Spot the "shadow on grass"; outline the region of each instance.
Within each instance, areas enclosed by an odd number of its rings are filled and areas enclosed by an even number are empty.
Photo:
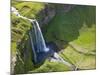
[[[73,9],[66,13],[57,13],[54,19],[46,26],[45,25],[44,32],[45,33],[43,33],[47,42],[54,41],[52,42],[56,43],[59,48],[62,49],[66,47],[65,45],[68,45],[68,42],[72,41],[76,39],[77,39],[80,34],[79,35],[79,31],[83,26],[84,24],[88,26],[86,27],[90,27],[94,24],[96,24],[95,18],[96,20],[95,14],[96,14],[95,10],[96,10],[95,6],[78,6],[78,5],[73,8]],[[19,52],[20,50],[18,57],[17,55],[17,60],[19,60],[15,63],[17,64],[15,68],[15,70],[16,72],[14,73],[25,73],[31,70],[35,69],[33,64],[32,62],[32,58],[31,54],[32,56],[31,52],[32,54],[31,46],[29,40],[24,40],[26,39],[22,40],[22,44],[21,42],[17,49],[19,49]],[[38,68],[40,66],[39,64]],[[19,47],[20,46],[22,47]]]
[[[72,41],[76,39],[77,39],[80,34],[79,35],[79,30],[84,26],[82,25],[87,25],[85,26],[90,27],[94,24],[96,24],[96,7],[94,6],[84,6],[76,5],[75,7],[68,12],[66,13],[57,13],[54,19],[45,27],[44,28],[44,35],[46,39],[46,41],[53,41],[59,45],[61,49],[62,48],[63,48],[65,44],[68,44],[68,42]]]

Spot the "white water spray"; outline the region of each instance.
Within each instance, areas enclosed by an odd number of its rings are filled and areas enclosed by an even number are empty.
[[[37,43],[36,41],[37,44],[38,52],[43,52],[41,51],[47,52],[49,51],[49,48],[47,48],[45,41],[40,28],[39,25],[38,21],[35,19],[33,20],[23,16],[19,14],[18,10],[16,8],[12,7],[11,10],[11,12],[15,14],[15,15],[24,19],[26,19],[30,21],[33,25],[35,30],[36,37]],[[72,68],[73,69],[74,69],[72,64],[71,64],[67,62],[61,57],[59,56],[60,55],[55,52],[53,56],[54,57],[50,57],[50,61],[53,62],[60,62]],[[31,37],[32,33],[29,33],[31,41],[32,47],[33,52],[35,53],[34,50],[32,36]],[[33,55],[35,55],[35,61],[36,59],[36,54]],[[38,48],[38,46],[39,46],[39,47]],[[42,49],[43,50],[41,50],[41,49]]]
[[[71,70],[75,70],[75,66],[66,61],[61,57],[60,57],[58,53],[55,52],[53,57],[50,58],[50,61],[53,62],[59,62],[64,64],[71,68]]]

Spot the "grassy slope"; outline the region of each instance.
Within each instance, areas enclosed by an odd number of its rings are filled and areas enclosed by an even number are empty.
[[[21,18],[17,17],[16,15],[12,13],[11,17],[12,19],[11,31],[12,35],[12,40],[11,49],[13,54],[15,54],[16,50],[17,42],[21,41],[22,38],[28,35],[26,34],[29,29],[30,31],[31,26],[30,22]],[[19,12],[20,14],[26,17],[31,18],[37,17],[37,14],[43,9],[45,5],[42,3],[27,2],[20,2],[12,1],[12,6],[16,8]]]
[[[14,54],[15,54],[17,46],[17,42],[20,42],[23,37],[28,35],[26,35],[26,34],[29,29],[31,28],[31,24],[27,21],[15,16],[13,13],[11,17],[12,19],[11,32],[11,37],[12,35],[11,39],[12,37],[11,41],[12,41],[11,45],[11,49]]]
[[[32,69],[34,69],[34,66],[32,62],[32,54],[31,49],[30,45],[31,46],[28,40],[27,41],[28,37],[28,32],[31,28],[32,26],[30,22],[21,18],[17,17],[16,15],[12,13],[11,16],[12,20],[11,29],[11,37],[12,35],[11,44],[11,48],[12,54],[14,57],[17,50],[18,55],[16,57],[17,60],[16,65],[14,68],[15,69],[15,73],[28,73],[26,72]],[[12,6],[14,6],[18,10],[20,14],[26,17],[31,18],[37,17],[37,14],[44,8],[44,4],[40,3],[28,2],[19,2],[14,1],[12,2]],[[27,58],[29,60],[25,60],[23,55],[25,54],[22,54],[26,52],[24,51],[28,51],[27,54],[28,55]],[[18,45],[19,44],[21,45]]]
[[[48,26],[47,31],[45,34],[47,35],[45,36],[48,41],[51,40],[49,41],[54,40],[55,40],[53,36],[53,33],[58,39],[68,41],[72,41],[76,39],[80,36],[80,30],[83,26],[85,24],[87,29],[88,26],[88,28],[92,26],[94,24],[95,26],[95,7],[81,6],[77,6],[69,12],[67,13],[62,13],[62,14],[60,13],[56,15],[56,16]]]
[[[20,14],[29,18],[36,18],[38,13],[43,9],[45,8],[45,4],[44,3],[40,3],[30,2],[14,2],[11,4],[15,7],[17,8],[15,9],[18,9]]]
[[[60,13],[56,15],[54,19],[50,22],[48,26],[46,27],[44,35],[46,39],[46,41],[53,41],[57,43],[61,43],[61,41],[57,41],[60,40],[66,41],[73,46],[77,46],[77,49],[79,46],[79,50],[81,48],[83,50],[85,49],[85,51],[83,51],[84,52],[86,51],[87,53],[87,54],[80,53],[73,49],[70,45],[66,44],[63,45],[65,45],[63,49],[62,48],[63,52],[59,54],[65,59],[65,60],[70,62],[77,66],[78,68],[83,69],[94,69],[95,67],[96,62],[95,61],[95,55],[89,55],[88,56],[88,52],[92,52],[93,50],[95,53],[96,48],[95,50],[95,24],[96,26],[95,19],[95,7],[87,6],[76,6],[74,9],[67,13],[62,13],[62,14]],[[59,71],[64,71],[71,70],[66,67],[68,66],[63,66],[63,64],[56,65],[59,63],[55,63],[51,64],[50,62],[45,62],[44,65],[43,65],[39,68],[32,72],[42,72]],[[59,40],[57,40],[55,39],[55,35],[57,39]],[[47,68],[51,67],[50,68],[50,69]],[[52,65],[49,65],[50,64]]]
[[[59,44],[60,43],[62,42],[56,40],[54,36],[54,34],[57,38],[58,39],[66,41],[70,43],[70,41],[72,45],[75,44],[75,46],[77,45],[82,48],[87,48],[86,51],[87,49],[90,53],[90,51],[95,50],[95,7],[78,6],[77,5],[74,9],[67,13],[65,13],[61,14],[61,13],[56,15],[55,17],[49,24],[46,28],[46,33],[45,31],[44,35],[47,41],[53,41]],[[79,53],[73,50],[73,48],[72,48],[66,44],[64,44],[65,46],[63,54],[60,54],[64,59],[68,61],[68,59],[74,64],[78,67],[82,69],[96,68],[95,67],[95,56],[87,56]],[[36,13],[33,11],[37,11],[38,14],[38,10],[40,11],[44,6],[43,4],[39,4],[38,6],[38,4],[34,6],[34,2],[33,4],[29,2],[29,4],[28,4],[24,2],[25,3],[18,3],[17,5],[17,3],[12,6],[15,6],[18,10],[19,8],[19,10],[21,14],[30,18],[31,18],[35,17]],[[36,69],[37,70],[29,71],[30,72],[43,72],[60,71],[64,71],[71,70],[68,67],[62,64],[58,63],[54,63],[48,62],[48,59],[41,67]],[[13,21],[15,21],[13,26],[17,26],[16,25],[20,27],[21,28],[23,28],[23,25],[31,25],[27,22],[22,20],[20,23],[15,24],[16,20]],[[16,47],[15,43],[14,42],[12,46],[13,49],[11,50],[16,49],[15,47]],[[27,8],[28,11],[24,12]],[[21,23],[25,22],[24,23],[24,24]],[[36,7],[37,6],[39,7]]]
[[[60,71],[58,72],[62,71],[62,72],[67,70],[67,71],[71,69],[67,66],[63,64],[56,62],[49,62],[47,59],[44,64],[38,68],[34,70],[28,72],[30,73],[35,72],[36,73],[49,72],[55,72]],[[65,68],[65,66],[66,66],[66,67]]]

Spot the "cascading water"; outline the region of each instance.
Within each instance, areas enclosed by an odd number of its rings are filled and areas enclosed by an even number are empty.
[[[32,30],[29,34],[32,47],[32,49],[34,56],[34,61],[37,62],[41,62],[43,58],[45,60],[48,56],[49,54],[50,61],[56,62],[60,62],[72,68],[72,71],[74,69],[75,71],[75,67],[73,67],[73,65],[68,62],[67,62],[62,58],[60,57],[58,53],[54,52],[53,49],[50,48],[46,46],[46,45],[43,35],[39,26],[39,24],[37,20],[35,19],[33,20],[26,17],[20,15],[18,11],[18,10],[15,9],[17,8],[12,7],[12,13],[13,13],[17,16],[22,18],[25,19],[29,20],[33,25],[34,30],[36,39],[35,38],[36,42],[35,44],[36,48],[34,46],[33,37],[32,36],[33,32],[33,28]]]
[[[36,19],[32,22],[35,30],[36,36],[37,43],[36,41],[38,47],[37,47],[39,51],[40,52],[44,52],[42,51],[48,52],[49,50],[49,48],[47,48],[45,41],[42,34],[41,30],[39,26],[39,24]],[[41,50],[42,49],[44,50]]]

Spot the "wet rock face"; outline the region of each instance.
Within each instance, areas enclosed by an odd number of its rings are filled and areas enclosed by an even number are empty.
[[[48,24],[54,17],[57,13],[62,13],[60,12],[64,13],[62,12],[67,12],[71,10],[75,5],[61,4],[63,5],[59,4],[61,5],[57,4],[55,6],[51,4],[48,5],[47,6],[46,4],[45,9],[41,10],[39,14],[38,13],[39,18],[38,16],[39,20],[38,18],[39,23],[41,26],[44,25]]]
[[[43,10],[39,13],[39,18],[40,16],[39,21],[40,25],[43,25],[48,24],[49,21],[52,20],[53,16],[54,17],[56,13],[55,7],[54,6],[46,5],[45,9]]]

